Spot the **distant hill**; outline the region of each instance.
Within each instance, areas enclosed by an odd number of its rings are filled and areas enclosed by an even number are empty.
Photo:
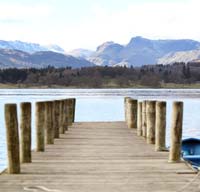
[[[95,52],[90,50],[84,49],[78,48],[80,49],[75,49],[69,52],[66,53],[75,57],[78,57],[87,58],[89,57]]]
[[[61,53],[63,53],[64,55],[65,51],[65,50],[59,46],[55,44],[52,44],[43,46],[43,47],[49,50],[46,51],[51,51]]]
[[[8,41],[0,40],[0,49],[4,49],[19,50],[26,52],[31,53],[42,51],[52,51],[60,53],[65,53],[65,50],[60,47],[57,45],[51,45],[43,46],[39,44],[33,43],[24,42],[20,41]]]
[[[98,47],[97,48],[96,52],[95,52],[87,59],[90,61],[96,64],[102,66],[100,65],[106,66],[104,65],[113,66],[121,62],[122,60],[120,56],[121,51],[125,48],[122,45],[115,43],[111,41],[112,42],[108,42],[104,43]]]
[[[41,68],[49,66],[53,66],[57,68],[64,67],[70,67],[74,68],[87,67],[94,66],[94,64],[84,59],[80,58],[76,58],[72,56],[54,52],[50,51],[43,51],[32,53],[32,54],[18,50],[2,49],[0,49],[0,68]]]
[[[0,67],[10,67],[8,66],[17,67],[44,67],[50,65],[57,67],[69,66],[74,67],[85,67],[97,65],[100,66],[128,66],[126,67],[135,66],[140,66],[152,64],[171,64],[175,62],[190,62],[200,60],[200,42],[188,39],[170,40],[153,40],[137,36],[138,37],[133,37],[127,45],[123,45],[110,41],[106,42],[101,45],[97,47],[96,51],[93,51],[85,49],[76,49],[71,51],[66,54],[64,49],[57,45],[51,45],[43,46],[38,44],[19,41],[6,41],[0,40]]]
[[[139,66],[151,64],[162,63],[168,63],[171,57],[175,54],[179,52],[185,52],[187,53],[192,51],[196,51],[195,54],[200,48],[200,42],[192,40],[187,39],[177,40],[152,40],[141,37],[133,37],[127,45],[122,45],[112,42],[108,42],[104,43],[98,47],[96,51],[87,59],[97,65],[119,66],[123,65],[130,66]],[[179,62],[179,57],[175,61]]]
[[[158,63],[167,64],[172,64],[176,62],[199,62],[200,58],[200,50],[198,49],[196,50],[186,51],[182,51],[178,52],[170,53],[166,55],[158,60]]]

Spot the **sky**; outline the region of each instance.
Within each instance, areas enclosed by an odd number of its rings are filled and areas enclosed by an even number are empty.
[[[199,25],[200,13],[199,9],[200,5],[200,0],[0,0],[0,40],[19,40],[29,42],[38,43],[43,45],[56,44],[68,51],[78,48],[82,48],[95,50],[97,46],[107,41],[113,41],[122,44],[127,44],[133,36],[141,36],[152,39],[189,39],[200,40],[200,27]]]

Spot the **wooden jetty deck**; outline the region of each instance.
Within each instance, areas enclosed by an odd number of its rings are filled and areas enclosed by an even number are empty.
[[[154,152],[154,145],[147,144],[143,137],[136,136],[136,129],[128,129],[125,122],[86,122],[82,123],[74,123],[65,134],[61,135],[60,139],[55,139],[55,145],[46,145],[45,152],[32,152],[32,164],[21,164],[21,174],[15,175],[10,175],[3,173],[0,177],[0,192],[23,192],[25,191],[40,192],[46,191],[51,192],[141,192],[139,191],[157,192],[200,191],[198,182],[195,182],[184,190],[181,189],[194,179],[196,175],[184,162],[180,163],[168,163],[168,152]]]

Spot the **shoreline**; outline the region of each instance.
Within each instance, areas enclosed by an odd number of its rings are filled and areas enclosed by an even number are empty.
[[[0,89],[159,89],[187,89],[200,89],[200,83],[196,84],[162,84],[161,86],[157,87],[144,86],[140,85],[124,86],[110,85],[106,85],[99,87],[92,87],[85,85],[87,86],[65,86],[53,84],[54,85],[43,85],[25,84],[6,84],[0,83]]]

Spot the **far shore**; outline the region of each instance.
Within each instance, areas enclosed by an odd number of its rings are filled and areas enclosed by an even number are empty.
[[[158,87],[153,87],[140,85],[124,86],[121,87],[117,85],[113,84],[108,85],[104,85],[101,87],[92,87],[85,85],[87,86],[75,86],[49,85],[43,85],[25,84],[6,84],[0,83],[0,89],[122,89],[120,88],[129,89],[153,89],[151,88],[158,89],[200,89],[200,83],[194,84],[177,84],[171,83],[167,84],[163,84]]]

